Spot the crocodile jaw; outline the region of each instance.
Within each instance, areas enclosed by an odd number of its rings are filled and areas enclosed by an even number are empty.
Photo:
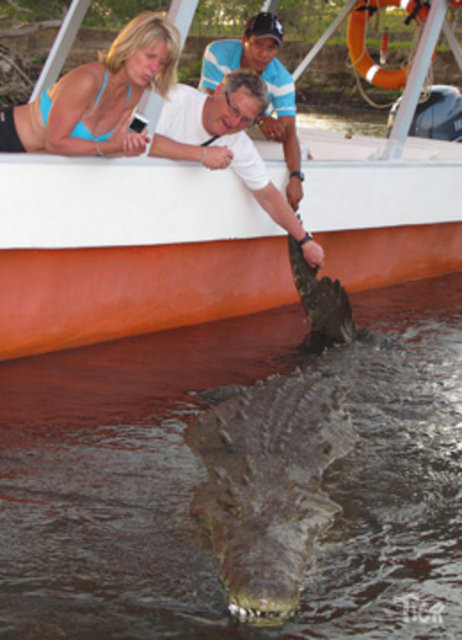
[[[228,607],[231,614],[243,622],[257,626],[278,626],[283,624],[289,619],[294,616],[299,606],[299,599],[298,595],[289,600],[274,600],[270,598],[260,598],[256,600],[253,598],[240,594],[236,597],[230,594]]]

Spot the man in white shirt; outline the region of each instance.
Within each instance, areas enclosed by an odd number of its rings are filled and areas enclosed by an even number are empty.
[[[258,74],[247,71],[237,70],[227,75],[211,97],[192,87],[180,84],[173,88],[165,101],[150,151],[150,155],[172,159],[201,162],[210,169],[223,169],[229,166],[245,183],[262,208],[269,214],[272,219],[294,237],[302,249],[305,260],[311,267],[323,267],[324,255],[322,248],[303,227],[289,204],[281,193],[269,179],[262,159],[252,142],[244,132],[264,112],[269,100],[265,84]]]

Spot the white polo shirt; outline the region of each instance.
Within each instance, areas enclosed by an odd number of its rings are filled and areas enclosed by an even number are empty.
[[[201,145],[212,137],[205,129],[202,123],[202,111],[207,96],[198,90],[190,86],[178,83],[169,93],[165,101],[156,129],[156,133],[173,139],[178,142],[195,145]],[[248,136],[243,131],[237,133],[221,136],[210,145],[225,146],[231,149],[234,155],[230,168],[240,177],[250,190],[258,190],[267,186],[270,181],[263,160]]]

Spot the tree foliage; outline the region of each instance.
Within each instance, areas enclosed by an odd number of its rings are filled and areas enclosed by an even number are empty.
[[[263,0],[236,1],[223,3],[222,0],[200,0],[192,26],[192,33],[204,35],[212,34],[233,35],[240,35],[247,19],[263,7]],[[280,0],[278,14],[284,22],[288,36],[309,39],[329,22],[333,13],[338,12],[338,7],[334,8],[323,0]],[[170,0],[92,0],[83,23],[88,26],[108,27],[118,29],[130,19],[142,11],[149,10],[167,12],[170,5]],[[5,18],[15,22],[33,22],[62,18],[71,4],[71,0],[0,0],[0,18]]]
[[[287,39],[294,39],[306,42],[314,42],[327,28],[343,7],[345,0],[335,0],[327,2],[323,0],[280,0],[277,12],[284,24]],[[263,0],[253,0],[225,2],[221,0],[200,0],[196,12],[192,26],[191,33],[198,35],[223,36],[240,36],[246,21],[252,15],[261,10],[264,4]],[[119,29],[141,11],[149,10],[167,12],[172,0],[91,0],[83,25]],[[53,19],[61,19],[71,4],[71,0],[0,0],[0,29],[8,22],[14,23],[35,22]],[[405,26],[401,11],[386,16],[388,32],[402,33],[413,32],[414,28]],[[385,20],[385,12],[378,12],[370,27],[379,35]],[[460,10],[449,11],[451,22],[459,23],[462,14]],[[339,31],[340,38],[344,35],[345,24]]]

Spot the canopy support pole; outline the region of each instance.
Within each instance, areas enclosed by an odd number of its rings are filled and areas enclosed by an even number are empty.
[[[79,29],[83,20],[91,0],[73,0],[71,5],[62,23],[59,31],[29,100],[31,102],[40,95],[47,88],[56,82]]]
[[[391,132],[390,136],[381,158],[382,160],[397,159],[401,158],[405,142],[411,123],[423,86],[426,75],[430,65],[432,56],[438,40],[449,3],[448,0],[433,0],[416,53]]]
[[[292,74],[292,76],[295,83],[319,52],[336,31],[351,11],[358,0],[348,0],[348,1],[339,14],[311,49]]]
[[[265,0],[264,4],[262,8],[262,11],[269,12],[275,14],[277,10],[279,4],[279,0]]]
[[[462,50],[453,31],[445,18],[443,22],[442,30],[449,45],[452,51],[460,70],[462,71]]]
[[[199,0],[172,0],[168,14],[168,18],[178,29],[180,33],[180,49],[182,50],[191,26],[191,25]],[[139,108],[150,121],[147,128],[150,139],[153,137],[162,108],[163,104],[163,99],[154,90],[146,90],[143,95],[139,103]]]

